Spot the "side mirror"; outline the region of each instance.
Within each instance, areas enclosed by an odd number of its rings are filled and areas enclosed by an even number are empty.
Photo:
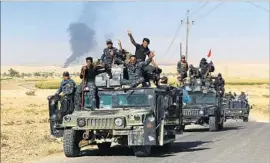
[[[253,109],[253,106],[251,104],[250,109]]]

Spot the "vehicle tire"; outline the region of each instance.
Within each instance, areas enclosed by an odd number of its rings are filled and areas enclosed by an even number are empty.
[[[216,116],[212,116],[210,117],[209,118],[209,131],[211,132],[219,130],[218,129],[218,124],[217,117]]]
[[[133,147],[133,151],[135,156],[138,157],[145,157],[150,156],[151,152],[151,146],[135,146],[137,147]]]
[[[103,143],[97,144],[98,149],[103,153],[106,153],[110,150],[111,144],[110,142],[107,142]]]
[[[248,122],[248,117],[244,117],[243,120],[243,122]]]
[[[63,143],[64,153],[66,157],[75,157],[79,156],[80,152],[79,141],[80,139],[79,138],[78,131],[77,131],[70,129],[65,129],[64,132],[63,139]]]
[[[219,124],[218,125],[218,129],[221,130],[224,128],[224,121],[222,120],[223,121]]]
[[[163,144],[165,145],[161,146],[161,150],[164,152],[169,152],[173,143],[171,142],[172,143]]]
[[[52,121],[51,119],[50,124],[51,135],[57,138],[62,137],[63,137],[64,130],[63,132],[63,130],[59,130],[55,129],[54,125],[55,127],[55,121]]]
[[[182,125],[182,130],[184,133],[185,129],[185,125]]]

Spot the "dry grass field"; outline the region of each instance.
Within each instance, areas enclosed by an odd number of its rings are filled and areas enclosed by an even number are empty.
[[[53,89],[40,89],[33,87],[36,85],[43,85],[44,88],[54,88],[58,86],[61,79],[56,79],[52,81],[45,81],[14,79],[9,79],[5,80],[1,80],[1,162],[6,163],[12,163],[29,162],[29,160],[33,160],[48,155],[62,151],[62,142],[50,138],[49,131],[47,101],[46,97],[52,94],[57,90]],[[250,118],[257,121],[269,121],[269,114],[268,110],[269,106],[269,83],[268,79],[269,69],[267,72],[267,65],[264,67],[257,64],[257,68],[261,69],[260,73],[253,73],[246,70],[251,65],[242,67],[243,74],[231,73],[234,68],[225,68],[226,70],[219,68],[216,69],[225,74],[225,80],[234,83],[239,83],[237,84],[231,84],[226,86],[226,91],[236,92],[238,94],[242,91],[249,92],[250,102],[254,105],[254,109],[251,112]],[[44,71],[49,72],[49,69],[28,67],[20,67],[20,68],[13,66],[13,68],[18,70],[21,72],[31,72]],[[166,73],[170,72],[174,73],[175,66],[165,66],[167,67],[162,67]],[[53,67],[51,71],[56,71],[61,73],[65,69]],[[69,72],[75,69],[74,68],[70,68]],[[169,80],[174,80],[172,76]],[[5,72],[5,68],[1,70]],[[77,78],[76,81],[80,81]],[[251,84],[255,82],[257,84]]]

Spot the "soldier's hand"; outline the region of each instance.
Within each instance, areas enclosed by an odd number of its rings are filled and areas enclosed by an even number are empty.
[[[121,45],[121,40],[118,40],[118,45]]]
[[[130,30],[128,30],[128,35],[131,36],[132,34]]]
[[[150,52],[149,57],[152,58],[156,55],[155,54],[154,52]]]

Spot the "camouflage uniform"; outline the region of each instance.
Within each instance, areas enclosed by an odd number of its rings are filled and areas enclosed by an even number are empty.
[[[143,69],[148,65],[151,63],[152,59],[149,59],[149,58],[144,62],[138,62],[135,64],[125,64],[125,65],[127,68],[128,74],[128,78],[130,79],[126,80],[128,79],[124,79],[120,82],[124,85],[130,85],[132,87],[136,87],[140,84],[144,82],[143,73]]]
[[[216,92],[217,91],[221,91],[221,93],[220,93],[222,97],[224,95],[225,89],[224,90],[225,83],[224,79],[220,76],[220,78],[215,79],[215,83],[214,84]]]
[[[199,69],[192,66],[190,66],[189,73],[189,77],[192,78],[199,78],[200,77],[199,70]]]
[[[246,96],[244,92],[241,92],[241,93],[238,98],[239,100],[243,101],[247,101],[246,98]]]
[[[56,95],[58,95],[62,92],[64,95],[64,96],[61,101],[61,109],[60,107],[61,118],[66,115],[72,113],[74,109],[74,94],[76,90],[77,87],[75,82],[71,79],[67,79],[69,80],[63,80],[60,85],[59,89],[57,90]],[[58,118],[60,118],[59,116]]]
[[[200,71],[202,79],[204,79],[208,76],[209,72],[209,64],[208,64],[206,59],[204,58],[202,58],[200,62],[200,66],[198,67],[200,67]]]
[[[177,71],[181,76],[182,80],[183,79],[187,77],[188,63],[186,62],[179,61],[177,64]]]
[[[113,47],[111,48],[105,48],[103,51],[103,53],[101,57],[101,60],[105,67],[106,72],[107,72],[111,79],[112,76],[111,71],[112,64],[121,62],[121,54],[117,48]]]
[[[75,109],[78,110],[83,106],[81,105],[82,99],[82,91],[83,87],[84,89],[88,88],[87,93],[83,94],[89,96],[89,97],[91,101],[93,109],[94,108],[96,107],[96,93],[95,78],[99,73],[103,73],[101,71],[99,72],[97,67],[91,66],[89,67],[87,67],[85,71],[85,81],[82,81],[78,87],[76,93],[75,99],[76,103],[76,105]],[[81,70],[80,78],[83,79],[83,70]]]

